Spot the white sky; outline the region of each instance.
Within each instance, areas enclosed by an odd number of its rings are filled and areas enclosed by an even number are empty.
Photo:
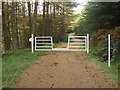
[[[79,5],[75,8],[72,9],[76,11],[75,12],[76,14],[80,12],[81,10],[82,12],[82,10],[86,4],[87,4],[88,0],[82,0],[77,3],[81,4]]]
[[[83,0],[79,1],[75,1],[81,5],[79,5],[76,7],[72,9],[76,12],[73,12],[76,14],[82,11],[82,10],[86,4],[87,4],[88,0]],[[41,1],[38,6],[38,13],[42,13],[42,8],[43,10],[42,3],[44,2]],[[34,1],[35,0],[33,0],[33,1]]]

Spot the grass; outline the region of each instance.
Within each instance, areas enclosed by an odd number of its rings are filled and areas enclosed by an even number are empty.
[[[0,56],[0,90],[2,87],[2,58]]]
[[[10,87],[11,86],[15,84],[17,78],[21,77],[20,76],[23,72],[23,71],[33,65],[39,56],[45,53],[46,52],[37,52],[31,53],[31,50],[29,49],[23,49],[19,50],[10,50],[6,52],[3,56],[2,61],[2,67],[3,65],[2,70],[2,84],[4,88]],[[61,46],[59,45],[65,44],[64,42],[60,42],[55,44],[54,43],[54,47]]]
[[[43,54],[43,52],[37,52],[31,53],[31,50],[29,49],[23,49],[19,50],[11,50],[5,53],[7,54],[3,55],[2,64],[3,64],[2,67],[3,65],[2,72],[3,70],[2,75],[3,88],[4,87],[10,87],[10,85],[14,84],[17,78],[21,75],[24,70],[32,65],[36,61],[39,56]]]
[[[111,67],[108,67],[107,63],[105,62],[103,62],[99,61],[99,58],[95,56],[90,53],[88,54],[86,54],[87,59],[92,61],[96,63],[96,65],[100,66],[100,70],[104,75],[106,78],[111,78],[113,83],[118,84],[118,69],[119,68],[115,67],[115,63],[111,63]]]
[[[59,46],[63,44],[68,44],[65,42],[57,42],[59,43],[55,43],[53,47],[55,47]]]

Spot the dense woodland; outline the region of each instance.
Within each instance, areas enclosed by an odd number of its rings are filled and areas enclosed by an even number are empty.
[[[120,50],[120,3],[116,2],[117,3],[110,3],[112,2],[106,3],[99,2],[93,3],[89,3],[85,5],[85,9],[80,14],[76,15],[74,13],[73,7],[77,7],[78,3],[72,2],[39,2],[35,1],[37,2],[2,2],[2,13],[3,39],[3,43],[2,47],[4,51],[6,51],[12,49],[20,49],[29,48],[31,43],[27,40],[31,37],[31,34],[37,35],[40,36],[40,35],[45,36],[52,36],[55,44],[56,43],[66,41],[68,36],[66,32],[70,30],[72,30],[77,33],[75,34],[78,35],[85,35],[89,33],[91,37],[91,41],[90,44],[92,49],[91,52],[92,53],[100,58],[101,61],[107,61],[107,46],[107,35],[111,33],[111,57],[113,61],[116,61],[116,58],[119,58]],[[76,26],[73,22],[77,16],[78,19],[79,18],[78,22],[75,24],[77,24]]]
[[[91,43],[90,41],[91,49],[92,49],[91,52],[92,53],[100,58],[101,61],[107,61],[108,59],[108,54],[107,56],[108,48],[108,44],[107,35],[110,34],[111,34],[111,55],[112,61],[116,61],[120,60],[120,3],[118,2],[96,2],[92,3],[88,3],[80,16],[80,21],[79,19],[77,27],[74,28],[74,32],[75,31],[77,35],[84,35],[88,33],[92,34],[91,35]]]
[[[65,2],[64,3],[60,2],[59,3],[53,2],[39,2],[35,1],[37,2],[2,2],[2,13],[3,31],[3,47],[2,47],[6,52],[6,50],[15,49],[20,49],[29,48],[30,46],[30,44],[28,40],[31,36],[31,34],[44,36],[52,36],[54,40],[55,43],[58,42],[64,41],[68,38],[64,39],[67,35],[66,31],[72,29],[72,25],[71,21],[75,20],[74,19],[74,15],[73,17],[74,12],[72,9],[77,6],[77,3]]]

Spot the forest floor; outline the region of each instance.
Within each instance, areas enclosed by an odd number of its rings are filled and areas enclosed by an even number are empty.
[[[35,63],[34,65],[24,71],[24,72],[21,76],[16,83],[17,84],[13,87],[20,88],[115,88],[118,86],[112,83],[110,78],[108,78],[104,77],[103,73],[100,71],[100,67],[93,62],[90,61],[86,59],[85,54],[86,53],[76,51],[72,52],[64,51],[51,51],[47,52],[41,56],[39,58]]]

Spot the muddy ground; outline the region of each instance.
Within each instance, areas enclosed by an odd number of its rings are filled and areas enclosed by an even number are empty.
[[[35,64],[26,70],[24,72],[21,76],[17,83],[15,87],[20,88],[113,88],[117,86],[113,84],[109,81],[112,79],[108,78],[105,78],[101,71],[100,72],[100,67],[99,67],[94,63],[88,60],[87,61],[83,52],[73,51],[75,52],[59,51],[54,51],[50,52],[50,51],[41,56],[39,58],[35,63]]]

